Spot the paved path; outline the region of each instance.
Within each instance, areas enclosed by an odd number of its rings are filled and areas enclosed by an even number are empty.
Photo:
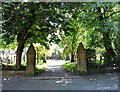
[[[47,71],[39,74],[37,74],[37,76],[42,77],[63,77],[72,76],[76,76],[76,74],[74,73],[67,72],[67,71],[63,69],[63,65],[65,62],[59,60],[51,59],[52,60],[47,60]]]

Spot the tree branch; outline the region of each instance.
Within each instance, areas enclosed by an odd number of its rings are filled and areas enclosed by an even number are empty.
[[[120,12],[120,11],[118,11],[111,13],[107,18],[107,19],[113,15]]]

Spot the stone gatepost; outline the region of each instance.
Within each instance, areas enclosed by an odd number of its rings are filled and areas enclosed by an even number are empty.
[[[34,76],[35,70],[35,66],[36,56],[36,52],[34,48],[33,44],[31,44],[27,52],[27,62],[26,71],[26,75],[30,76]]]
[[[87,68],[86,55],[86,51],[82,43],[80,43],[77,50],[77,71],[81,73],[79,74],[86,74],[87,72]]]

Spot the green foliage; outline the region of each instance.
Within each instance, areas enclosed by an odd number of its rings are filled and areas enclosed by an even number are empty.
[[[113,20],[117,21],[115,22],[117,26],[118,24],[116,31],[115,30],[113,37],[114,35],[114,40],[115,50],[118,57],[120,58],[120,35],[119,37],[120,33],[120,29],[119,31],[120,27],[120,13],[116,14],[118,15],[114,15],[113,18],[112,16]],[[120,12],[120,5],[118,5],[118,6],[114,8],[118,11],[119,10]]]
[[[37,44],[34,44],[35,49],[37,53],[37,57],[45,58],[44,57],[45,54],[45,57],[50,57],[52,54],[52,52],[44,47],[45,46],[38,44],[40,43],[35,43]]]
[[[117,3],[103,3],[99,2],[101,3],[90,3],[85,5],[85,7],[89,7],[87,8],[88,10],[87,12],[86,10],[83,14],[85,15],[85,19],[81,22],[86,23],[84,24],[87,32],[86,35],[87,33],[86,40],[87,42],[86,43],[87,47],[91,47],[96,48],[94,47],[99,47],[103,48],[104,46],[104,39],[102,35],[103,33],[108,32],[109,32],[111,42],[114,41],[111,39],[113,39],[112,35],[115,31],[116,33],[117,28],[117,25],[116,25],[114,20],[111,19],[112,16],[111,14],[113,13],[118,14],[114,12],[118,11],[113,8],[117,6]],[[88,5],[91,4],[91,6]],[[111,15],[111,17],[109,17],[110,15]],[[102,18],[102,19],[99,18],[103,17]],[[110,39],[105,39],[108,40]]]
[[[46,71],[47,68],[46,67],[42,67],[42,65],[40,66],[41,65],[36,65],[36,70],[39,70],[39,72],[43,72]]]
[[[72,72],[76,70],[76,63],[74,62],[72,63],[67,63],[63,65],[64,69],[69,70],[67,71],[72,71]]]
[[[106,3],[98,2],[94,3],[82,3],[77,6],[79,7],[70,7],[70,9],[74,12],[68,12],[69,18],[68,16],[70,23],[69,21],[69,25],[66,27],[65,34],[63,34],[62,39],[60,45],[61,46],[64,48],[64,52],[66,56],[72,52],[76,52],[76,50],[78,46],[79,42],[83,42],[83,43],[86,49],[87,48],[95,49],[98,50],[95,48],[103,48],[104,50],[105,45],[108,46],[109,46],[109,43],[107,41],[108,39],[112,44],[113,42],[114,37],[113,36],[114,32],[116,32],[117,28],[117,26],[114,20],[112,20],[112,16],[118,14],[118,10],[115,9],[115,8],[117,5],[117,3]],[[103,37],[104,32],[105,33],[108,32],[110,37],[109,39]],[[103,18],[103,20],[99,18],[102,16]],[[77,15],[76,17],[73,15]],[[106,43],[105,41],[106,40]]]
[[[47,70],[46,66],[47,68],[46,64],[42,63],[40,63],[36,65],[36,72],[41,72],[39,73],[46,71]]]
[[[25,42],[30,43],[40,43],[45,46],[47,47],[47,43],[45,42],[53,42],[53,41],[57,42],[59,41],[59,37],[55,35],[57,29],[55,29],[59,26],[60,22],[59,17],[61,17],[60,14],[59,8],[61,5],[61,3],[36,3],[32,2],[26,3],[18,2],[4,3],[3,1],[3,9],[2,7],[3,15],[3,29],[1,33],[3,34],[2,37],[6,45],[7,45],[14,42],[16,35],[19,42],[21,36],[22,36],[26,37],[23,39],[28,41]],[[50,35],[51,33],[51,38],[47,39],[49,33]]]
[[[86,44],[90,45],[88,46],[95,45],[101,46],[101,44],[99,45],[99,41],[100,43],[102,38],[101,36],[101,32],[105,32],[110,30],[109,29],[115,30],[116,29],[112,26],[115,26],[113,20],[110,19],[117,19],[117,18],[116,14],[118,13],[111,15],[118,10],[115,8],[117,7],[117,3],[104,3],[100,2],[92,3],[22,3],[18,2],[14,3],[15,2],[12,3],[3,3],[3,28],[4,30],[1,32],[4,33],[3,37],[6,42],[6,39],[8,44],[13,41],[14,41],[16,36],[14,35],[18,35],[23,28],[29,26],[30,21],[34,21],[28,32],[29,41],[32,42],[40,42],[40,43],[45,45],[45,43],[47,40],[48,33],[49,34],[51,34],[51,40],[48,41],[54,41],[52,40],[53,38],[56,42],[60,40],[54,33],[57,29],[61,30],[60,33],[60,35],[64,29],[65,36],[71,36],[67,38],[69,38],[73,37],[74,40],[71,42],[77,41],[75,40],[79,37],[76,34],[80,31],[85,29],[86,35],[87,36],[86,41],[87,41]],[[100,20],[99,17],[98,7],[102,8],[101,9],[101,13],[103,13],[105,12],[104,20]],[[81,27],[80,25],[82,24],[83,26]],[[77,46],[75,45],[74,45],[75,47]],[[34,14],[34,18],[33,16]]]
[[[118,56],[119,58],[120,56],[120,30],[119,29],[120,27],[118,27],[118,30],[115,34],[115,40],[114,41],[115,45],[115,49],[116,53]]]
[[[79,14],[77,17],[76,13],[76,11],[78,15],[78,12],[75,7],[71,7],[73,12],[69,13],[70,14],[66,13],[69,15],[69,20],[70,22],[65,31],[61,36],[61,40],[62,39],[59,44],[59,47],[60,45],[63,49],[64,47],[63,55],[64,57],[64,55],[67,56],[72,53],[75,53],[77,49],[78,45],[80,41],[79,37],[80,35],[81,30],[80,32],[81,23],[79,21]]]
[[[27,62],[21,62],[21,66],[26,66],[27,64]]]
[[[44,64],[43,61],[44,60],[39,60],[37,64],[37,65],[41,65]]]
[[[34,7],[34,3],[20,3],[18,2],[14,3],[16,2],[10,3],[4,3],[3,1],[2,5],[3,3],[3,8],[2,6],[3,12],[3,28],[2,32],[3,34],[3,38],[6,42],[6,44],[10,44],[11,41],[12,43],[15,39],[16,35],[19,35],[22,29],[23,31],[25,26],[26,28],[30,25],[29,23],[35,18],[33,18],[31,13],[33,12]]]
[[[119,38],[120,33],[118,29],[119,27],[119,19],[120,11],[119,4],[116,2],[91,2],[87,3],[83,2],[79,3],[44,3],[46,2],[40,3],[33,3],[35,2],[29,3],[18,2],[4,3],[3,1],[2,13],[3,11],[3,27],[2,25],[3,30],[1,31],[2,37],[2,41],[0,41],[4,44],[2,46],[6,47],[6,44],[10,44],[7,48],[11,47],[15,48],[16,46],[19,42],[20,38],[24,39],[26,44],[35,43],[40,43],[40,46],[34,48],[39,49],[38,56],[44,57],[44,52],[49,57],[49,53],[47,49],[49,48],[49,44],[53,42],[58,43],[60,42],[59,46],[60,46],[65,49],[63,55],[67,56],[72,53],[75,53],[77,49],[79,42],[81,42],[84,44],[85,48],[88,48],[97,50],[97,52],[102,53],[106,51],[110,48],[114,49],[118,57],[119,55],[120,57],[120,40],[120,36]],[[18,43],[17,42],[18,39]]]

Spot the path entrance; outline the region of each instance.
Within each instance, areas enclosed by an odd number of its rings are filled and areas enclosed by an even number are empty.
[[[37,74],[37,76],[42,77],[63,77],[76,76],[76,74],[74,73],[68,72],[63,68],[63,64],[64,64],[66,63],[60,60],[54,59],[49,59],[51,60],[47,60],[47,71],[43,72],[44,73]]]

